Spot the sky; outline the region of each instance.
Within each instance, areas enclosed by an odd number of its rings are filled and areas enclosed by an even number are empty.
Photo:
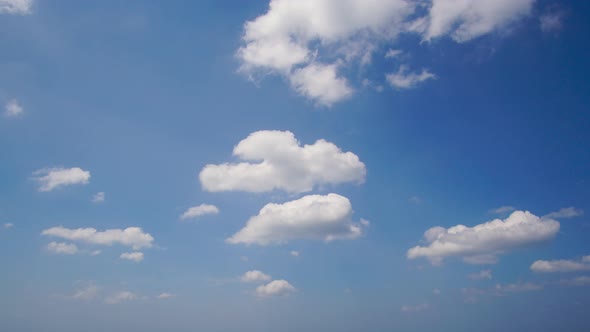
[[[100,1],[0,0],[0,330],[13,332],[148,331],[589,331],[590,294],[590,188],[590,47],[588,42],[590,3],[583,1],[532,0],[420,0]]]

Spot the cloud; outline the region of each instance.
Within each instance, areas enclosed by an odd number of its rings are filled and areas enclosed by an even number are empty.
[[[549,240],[555,236],[560,227],[560,223],[552,219],[540,218],[527,211],[515,211],[507,218],[503,220],[497,219],[471,227],[459,225],[450,228],[436,227],[427,230],[424,234],[424,240],[427,246],[417,246],[408,250],[407,257],[411,259],[422,257],[430,259],[432,263],[439,263],[446,257],[456,256],[465,257],[486,257],[493,258],[505,252],[529,245]]]
[[[140,227],[129,227],[125,229],[110,229],[103,231],[98,231],[93,228],[86,228],[70,229],[59,226],[51,228],[42,231],[41,235],[61,238],[73,241],[85,242],[90,244],[110,246],[114,244],[119,244],[125,246],[131,247],[135,250],[152,247],[154,239],[149,233],[144,233]]]
[[[180,216],[180,219],[183,220],[200,217],[201,216],[209,214],[218,214],[219,210],[216,206],[208,204],[200,204],[202,205],[192,207],[190,208],[186,211]]]
[[[567,272],[573,272],[590,270],[590,256],[585,256],[578,260],[538,260],[533,263],[530,267],[531,271],[542,273]]]
[[[501,295],[507,293],[517,293],[533,291],[541,290],[543,287],[541,285],[529,282],[524,283],[520,283],[508,284],[504,285],[498,284],[494,287],[497,294]]]
[[[3,226],[5,229],[9,229],[13,227],[15,225],[12,223],[4,223]]]
[[[129,260],[137,262],[141,262],[144,258],[144,254],[141,252],[125,252],[127,253],[122,253],[120,256],[121,259]]]
[[[583,211],[574,207],[566,207],[568,208],[563,208],[558,211],[552,212],[548,214],[543,216],[543,218],[547,218],[550,219],[555,218],[555,219],[559,218],[563,219],[564,218],[572,218],[577,217],[583,215]]]
[[[559,32],[563,27],[563,20],[567,12],[559,6],[549,6],[545,11],[539,18],[540,30],[546,33]]]
[[[430,307],[428,303],[422,303],[424,304],[414,305],[405,305],[401,307],[401,311],[404,312],[417,312],[426,310]]]
[[[71,299],[78,300],[88,301],[93,299],[97,296],[98,292],[98,288],[95,284],[91,284],[81,289],[76,290],[73,295],[70,296]]]
[[[94,203],[100,203],[104,202],[105,198],[105,193],[103,192],[97,192],[93,197],[91,201]]]
[[[33,173],[34,177],[41,185],[38,190],[41,192],[48,192],[60,187],[78,184],[88,184],[91,175],[89,171],[86,171],[78,167],[72,168],[53,168],[37,170]]]
[[[316,63],[311,64],[296,70],[290,75],[290,81],[292,86],[299,94],[315,101],[319,104],[325,106],[330,106],[334,103],[345,99],[351,96],[354,91],[349,87],[346,78],[338,77],[336,65],[327,65]]]
[[[468,277],[469,278],[473,280],[492,279],[492,271],[490,270],[483,270],[477,273],[469,274]]]
[[[289,295],[297,290],[287,281],[285,280],[275,280],[265,285],[262,285],[256,288],[256,295],[260,297],[283,296]]]
[[[34,0],[0,0],[0,14],[4,14],[25,15],[31,13],[31,8]]]
[[[516,209],[512,206],[502,206],[497,208],[491,209],[490,208],[489,213],[496,214],[503,214],[511,212],[515,210]]]
[[[560,281],[561,284],[571,286],[585,286],[590,285],[590,276],[580,276],[570,279],[565,279]]]
[[[361,225],[352,221],[352,207],[350,201],[345,197],[332,193],[327,195],[309,195],[296,200],[280,204],[271,203],[264,206],[256,216],[251,217],[244,228],[226,240],[228,243],[235,244],[240,243],[265,245],[286,243],[291,240],[302,239],[312,239],[329,241],[339,239],[355,239],[362,234]]]
[[[300,253],[298,251],[292,250],[294,251],[290,251],[290,255],[294,257],[299,257]]]
[[[108,304],[117,304],[122,302],[135,300],[138,298],[137,295],[129,291],[120,291],[109,296],[105,299],[105,303]]]
[[[433,294],[435,295],[439,295],[441,294],[441,290],[437,288],[433,289]]]
[[[13,100],[8,101],[5,106],[5,110],[4,115],[8,117],[16,117],[22,114],[24,110],[23,110],[22,106],[20,106],[16,99],[11,99]],[[0,0],[0,14],[1,12],[2,5],[1,0]]]
[[[413,204],[418,205],[422,203],[422,199],[420,197],[416,196],[413,196],[409,198],[408,201],[409,202]]]
[[[433,0],[428,17],[428,27],[424,33],[424,37],[428,40],[434,38],[448,35],[454,40],[458,42],[465,42],[505,27],[517,20],[530,14],[533,5],[536,0],[465,0],[459,1],[437,0]]]
[[[320,185],[337,184],[348,182],[360,183],[364,182],[366,171],[365,165],[359,160],[358,156],[351,152],[343,152],[334,144],[321,139],[310,145],[301,145],[296,139],[293,133],[286,131],[257,131],[240,141],[233,151],[233,155],[242,160],[251,162],[227,163],[216,165],[210,164],[205,166],[199,176],[203,189],[213,192],[230,191],[265,192],[275,190],[282,190],[293,193],[307,192]]]
[[[389,49],[386,53],[384,57],[387,58],[395,58],[403,54],[403,51],[395,49]]]
[[[414,72],[408,72],[408,66],[401,65],[396,73],[391,73],[386,75],[386,79],[389,84],[393,87],[399,89],[408,89],[416,87],[419,83],[436,78],[436,76],[424,68],[420,73]]]
[[[164,292],[160,294],[155,298],[160,299],[167,299],[175,297],[175,295],[170,293]]]
[[[46,247],[49,252],[56,254],[63,254],[70,255],[78,253],[78,247],[74,244],[69,244],[61,242],[60,243],[56,242],[50,242]]]
[[[506,296],[512,294],[536,291],[543,289],[542,285],[530,282],[517,282],[519,283],[503,284],[497,284],[492,288],[483,289],[479,288],[463,288],[462,292],[465,302],[469,303],[473,303],[477,302],[480,297],[485,296]]]
[[[268,275],[260,271],[256,270],[251,270],[253,271],[247,271],[244,275],[240,277],[240,281],[248,283],[255,282],[267,281],[271,280],[271,276]]]

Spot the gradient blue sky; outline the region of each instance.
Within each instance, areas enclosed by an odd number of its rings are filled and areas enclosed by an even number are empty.
[[[406,6],[421,4],[396,22],[399,0],[297,2],[292,0],[256,1],[80,1],[0,0],[0,331],[47,331],[492,331],[589,331],[590,294],[590,224],[584,211],[590,211],[590,65],[589,22],[590,4],[585,1],[473,0],[471,7],[434,13],[437,6],[451,1],[407,1]],[[357,156],[367,172],[350,180],[314,181],[312,190],[210,191],[198,176],[206,165],[239,162],[232,149],[253,132],[290,131],[303,146],[323,139]],[[327,235],[312,214],[306,225],[270,229],[270,236],[281,242],[264,245],[226,242],[268,203],[284,203],[331,192],[349,199],[352,215],[334,222],[361,227],[362,235],[331,241],[322,240]],[[531,211],[533,225],[458,239],[445,232],[439,241],[467,245],[468,251],[411,259],[408,249],[432,244],[422,236],[432,227],[475,226],[497,218],[505,220],[514,211]],[[70,229],[94,228],[98,231],[139,227],[154,238],[151,247],[135,248],[125,244],[100,245],[87,239],[41,235],[45,230],[60,226]],[[282,46],[261,47],[255,60],[245,57],[243,50],[277,37],[281,29],[310,54],[282,69],[263,58]],[[77,168],[90,173],[88,180],[43,191],[37,170]],[[287,4],[293,5],[257,39],[247,39],[248,23]],[[202,203],[216,206],[220,212],[182,220],[183,212]],[[311,73],[299,82],[297,74],[315,65],[334,70],[335,77]],[[356,22],[345,15],[354,3],[373,7]],[[247,283],[240,276],[255,269],[271,277]],[[284,146],[264,137],[268,141],[256,151],[277,150],[280,159]],[[497,257],[493,264],[469,264],[463,257]],[[263,292],[270,280],[285,280],[291,287]],[[323,25],[341,23],[345,32],[333,35],[321,31]],[[119,258],[122,253],[138,251],[144,255],[140,262]],[[286,168],[284,177],[302,183],[306,176]],[[437,17],[451,20],[446,29],[433,30]],[[317,25],[301,24],[296,16],[318,18]],[[550,223],[560,223],[557,230],[536,230]],[[272,217],[264,222],[289,223],[288,218]],[[51,243],[78,251],[57,252]],[[393,12],[381,24],[375,14]],[[338,175],[338,169],[326,167],[322,174]],[[104,192],[104,202],[92,202],[96,193]],[[396,57],[384,57],[388,50],[400,50]],[[407,85],[385,78],[393,73]],[[492,24],[474,32],[482,20]],[[409,24],[422,19],[422,25],[410,29]],[[273,177],[261,177],[255,181],[278,181]],[[373,23],[387,32],[370,30]],[[309,36],[296,35],[307,28]]]

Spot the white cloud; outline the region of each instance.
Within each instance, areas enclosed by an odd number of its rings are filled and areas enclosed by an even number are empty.
[[[516,209],[512,206],[501,206],[501,207],[490,209],[489,212],[493,214],[503,214],[511,212],[515,210]]]
[[[353,152],[343,152],[334,144],[321,139],[310,145],[300,145],[293,133],[286,131],[257,131],[240,141],[233,151],[233,155],[245,161],[252,162],[228,163],[217,165],[210,164],[205,166],[199,176],[202,186],[205,190],[214,192],[227,191],[265,192],[275,190],[282,190],[293,193],[299,193],[313,190],[314,186],[349,182],[362,183],[365,178],[366,170],[365,166]]]
[[[407,66],[402,65],[396,73],[386,74],[386,79],[389,84],[393,87],[399,89],[408,89],[416,87],[419,83],[436,78],[436,76],[424,68],[420,73],[414,72],[409,72]]]
[[[41,192],[47,192],[59,187],[78,184],[88,184],[91,175],[89,171],[86,171],[78,167],[72,168],[55,168],[43,169],[33,172],[34,179],[38,181],[41,185],[38,190]]]
[[[578,260],[538,260],[533,263],[530,267],[531,270],[535,272],[549,273],[556,272],[570,272],[583,271],[590,270],[590,256],[585,256]]]
[[[271,276],[268,275],[260,271],[256,270],[251,270],[253,271],[248,271],[243,275],[240,277],[240,281],[248,283],[255,282],[267,281],[271,280]]]
[[[103,192],[97,192],[93,197],[91,201],[94,203],[100,203],[104,202],[105,198],[105,193]]]
[[[256,288],[256,295],[261,297],[280,296],[285,296],[290,294],[296,291],[295,287],[293,287],[290,283],[285,280],[275,280],[265,285],[262,285]]]
[[[200,204],[202,205],[195,206],[190,208],[181,215],[179,219],[184,220],[192,218],[196,218],[204,215],[211,214],[218,214],[219,210],[216,206],[208,204]]]
[[[403,51],[395,49],[390,49],[386,52],[385,57],[386,58],[395,58],[403,54]]]
[[[427,230],[424,234],[424,240],[427,246],[417,246],[408,250],[407,257],[411,259],[422,257],[428,258],[434,263],[440,263],[443,258],[451,256],[470,257],[486,256],[495,257],[499,254],[525,246],[548,240],[554,237],[560,228],[560,223],[552,219],[540,218],[527,211],[515,211],[507,218],[503,220],[497,219],[471,227],[459,225],[450,228],[436,227]]]
[[[115,244],[131,247],[135,250],[151,247],[154,239],[149,233],[144,233],[140,227],[129,227],[125,229],[110,229],[103,231],[98,231],[93,228],[86,228],[70,229],[59,226],[51,228],[42,231],[41,235],[57,237],[72,241],[76,241],[99,245],[105,245],[109,246]]]
[[[317,63],[313,63],[305,67],[295,70],[290,76],[290,81],[292,86],[299,94],[315,101],[319,104],[325,106],[330,106],[334,103],[345,99],[352,95],[353,91],[349,86],[346,79],[337,75],[336,65],[326,65]]]
[[[60,242],[61,243],[55,242],[50,242],[46,247],[49,252],[56,254],[65,254],[70,255],[78,253],[78,248],[75,244],[71,244]]]
[[[568,208],[563,208],[558,211],[552,212],[548,214],[543,216],[543,218],[555,219],[560,218],[562,219],[567,218],[572,218],[577,217],[583,215],[583,211],[574,207],[566,207]]]
[[[482,271],[468,275],[469,278],[474,280],[491,279],[492,279],[492,271],[490,270],[482,270]]]
[[[144,258],[144,254],[141,252],[125,252],[127,253],[122,253],[120,256],[121,259],[129,260],[137,262],[141,262]]]
[[[168,299],[174,297],[175,297],[175,295],[170,293],[164,292],[160,294],[155,298],[160,299]]]
[[[557,32],[561,30],[563,26],[563,20],[566,13],[563,9],[558,6],[549,6],[547,9],[539,18],[540,29],[544,32],[547,33],[553,32]]]
[[[414,305],[405,305],[401,307],[401,311],[404,312],[417,312],[426,310],[430,307],[428,303],[422,303],[424,304]]]
[[[0,14],[16,14],[21,15],[30,14],[32,5],[34,0],[0,0]]]
[[[131,301],[137,299],[137,295],[129,291],[120,291],[109,296],[105,299],[105,303],[110,304],[116,304],[127,301]]]
[[[10,117],[16,117],[22,114],[24,110],[23,111],[22,105],[21,107],[16,99],[11,99],[13,100],[8,101],[5,106],[5,113],[4,111],[5,116]],[[1,4],[2,6],[1,0],[0,1],[0,14],[1,12]]]
[[[98,288],[95,284],[91,284],[81,289],[75,291],[73,295],[70,296],[71,299],[78,300],[88,301],[93,299],[97,296],[98,292]]]
[[[352,207],[350,201],[345,197],[333,193],[326,195],[309,195],[296,200],[280,204],[271,203],[264,206],[257,215],[250,218],[245,227],[229,238],[227,242],[234,244],[240,243],[265,245],[286,243],[291,240],[300,239],[313,239],[330,241],[337,239],[353,239],[359,237],[362,233],[361,225],[352,221]]]
[[[299,257],[300,253],[298,251],[292,250],[294,251],[290,251],[290,255],[294,257]]]
[[[3,226],[5,229],[9,229],[13,227],[15,225],[12,223],[4,223]]]
[[[521,18],[530,14],[534,0],[462,0],[458,1],[438,0],[433,0],[429,13],[428,22],[428,26],[424,36],[427,39],[449,35],[457,42],[464,42],[489,33],[506,26]]]

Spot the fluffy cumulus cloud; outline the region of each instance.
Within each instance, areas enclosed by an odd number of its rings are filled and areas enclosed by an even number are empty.
[[[249,283],[256,282],[262,282],[271,280],[271,276],[268,275],[258,270],[252,270],[247,272],[239,278],[243,282]]]
[[[585,256],[578,260],[537,260],[531,265],[530,269],[535,272],[545,273],[564,272],[570,272],[585,271],[590,270],[590,256]]]
[[[400,49],[383,50],[380,46],[387,43],[395,44],[397,36],[402,33],[415,34],[425,40],[448,36],[458,42],[465,42],[505,27],[530,13],[534,0],[463,0],[459,1],[437,0],[271,0],[265,13],[245,23],[242,46],[237,50],[237,56],[241,63],[240,71],[252,77],[271,73],[282,76],[297,92],[321,105],[329,106],[350,97],[354,90],[344,73],[355,67],[360,68],[370,64],[373,53],[383,51],[385,58],[394,58],[403,53]],[[425,70],[416,73],[400,72],[388,75],[387,79],[393,87],[402,88],[413,87],[418,83],[435,77],[432,73]]]
[[[352,221],[352,207],[350,201],[345,197],[332,193],[327,195],[308,195],[296,200],[280,204],[271,203],[264,206],[257,215],[250,218],[245,227],[229,238],[227,242],[234,244],[240,243],[265,245],[286,243],[291,240],[302,239],[310,239],[331,241],[337,239],[353,239],[359,237],[362,233],[362,225]]]
[[[454,226],[450,228],[436,227],[427,230],[424,235],[425,246],[417,246],[408,250],[407,257],[411,259],[422,257],[429,258],[433,264],[440,263],[445,257],[456,256],[472,259],[475,264],[480,260],[493,260],[499,254],[521,247],[548,240],[554,237],[559,230],[561,223],[552,219],[538,217],[527,211],[515,211],[507,218],[503,220],[497,219],[471,227],[460,225]]]
[[[216,206],[208,204],[200,204],[202,205],[195,206],[190,208],[181,215],[180,218],[182,220],[190,219],[199,217],[204,215],[213,214],[218,214],[219,210]]]
[[[56,168],[42,169],[34,172],[33,175],[35,180],[40,184],[39,191],[42,192],[48,192],[60,187],[79,184],[88,184],[91,175],[89,171],[86,171],[78,167],[72,168]]]
[[[72,241],[84,242],[89,244],[110,246],[114,244],[119,244],[125,246],[131,247],[135,250],[143,248],[150,248],[153,244],[154,238],[148,233],[143,232],[142,228],[136,227],[129,227],[125,229],[110,229],[103,231],[98,231],[93,228],[87,228],[69,229],[61,226],[50,228],[42,231],[41,235],[60,238]]]
[[[9,101],[8,101],[5,106],[5,113],[4,111],[5,116],[10,117],[16,117],[22,114],[24,110],[17,100],[13,99]],[[1,7],[1,3],[0,1],[0,5]],[[0,11],[1,13],[1,8]]]
[[[50,253],[59,254],[72,255],[78,253],[78,248],[75,244],[71,244],[60,242],[51,242],[47,245],[47,249]]]
[[[141,252],[125,252],[120,255],[120,258],[126,260],[130,260],[136,262],[141,262],[144,258],[144,254]]]
[[[285,296],[290,294],[296,291],[295,287],[291,285],[288,281],[284,280],[274,280],[267,284],[263,285],[256,288],[256,295],[262,297],[281,296]]]
[[[0,14],[10,14],[23,15],[31,13],[31,8],[34,0],[0,0]]]
[[[275,190],[282,190],[293,193],[298,193],[310,191],[316,186],[349,182],[360,183],[364,181],[366,172],[365,164],[360,161],[358,156],[351,152],[344,152],[334,144],[321,139],[310,145],[301,145],[290,131],[259,131],[251,134],[240,142],[233,150],[233,154],[245,162],[215,165],[211,164],[204,167],[199,176],[202,186],[205,190],[214,192],[227,191],[265,192]]]

